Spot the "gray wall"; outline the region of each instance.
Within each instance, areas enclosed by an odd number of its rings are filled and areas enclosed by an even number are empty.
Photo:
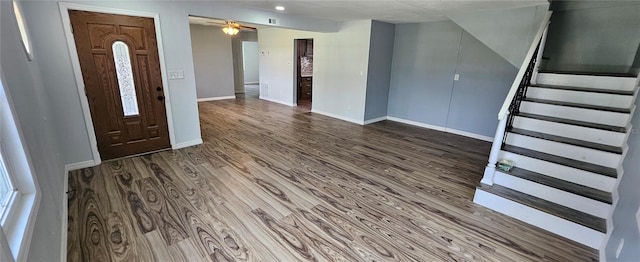
[[[227,35],[218,27],[190,24],[191,39],[191,43],[193,54],[194,70],[197,95],[198,98],[210,98],[234,95],[233,63],[232,58],[231,37]]]
[[[243,57],[244,79],[244,83],[258,83],[259,79],[258,48],[258,43],[254,42],[242,41],[243,49]]]
[[[605,250],[607,261],[637,261],[640,257],[640,232],[638,222],[635,217],[640,205],[640,190],[637,189],[640,184],[640,154],[640,132],[637,128],[640,124],[640,108],[636,108],[636,111],[632,120],[633,130],[628,141],[629,148],[628,153],[623,163],[623,167],[625,172],[620,181],[618,189],[619,195],[619,199],[613,215],[613,222],[614,228]],[[626,241],[618,260],[615,259],[616,250],[622,238]]]
[[[404,24],[396,25],[395,45],[392,68],[388,109],[388,115],[432,125],[444,127],[446,123],[453,82],[453,77],[455,73],[460,40],[462,33],[462,29],[451,21],[436,22],[415,24]]]
[[[633,65],[629,71],[629,73],[635,74],[636,75],[640,74],[640,44],[639,44],[637,49],[636,54]]]
[[[387,116],[387,109],[392,62],[394,45],[395,25],[383,22],[376,21],[372,21],[371,29],[367,86],[366,93],[365,112],[364,121],[376,118]]]
[[[466,32],[463,32],[458,61],[457,72],[460,76],[459,80],[454,82],[448,120],[445,127],[468,132],[493,137],[498,123],[497,115],[516,76],[519,70],[478,40]]]
[[[449,128],[485,136],[493,137],[497,123],[497,114],[517,73],[517,69],[499,55],[451,21],[396,25],[395,43],[388,108],[388,115],[399,118],[444,128]],[[460,80],[454,81],[455,73],[460,74]]]
[[[546,62],[545,70],[556,71],[610,72],[619,73],[628,73],[637,55],[638,47],[640,43],[640,7],[639,1],[604,1],[598,5],[588,2],[571,2],[571,9],[559,11],[554,11],[548,33],[547,41],[544,52],[544,57],[551,59]],[[560,10],[559,4],[555,4],[555,8]],[[619,2],[624,2],[621,7]],[[585,8],[580,8],[582,4]]]
[[[54,125],[55,120],[53,108],[49,102],[50,98],[45,91],[52,86],[43,82],[37,63],[44,53],[34,52],[34,60],[29,63],[22,48],[10,1],[0,1],[0,62],[5,83],[5,90],[14,107],[18,128],[22,130],[23,141],[30,158],[41,193],[41,201],[35,221],[35,225],[28,255],[28,261],[50,261],[59,259],[60,255],[62,236],[62,219],[68,219],[62,215],[62,211],[67,199],[64,190],[64,166],[59,156],[60,150]]]

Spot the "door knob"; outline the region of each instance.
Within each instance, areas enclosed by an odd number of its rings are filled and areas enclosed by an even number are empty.
[[[160,95],[156,98],[160,101],[164,100],[164,96]]]
[[[158,91],[162,91],[162,88],[161,87],[157,87],[156,90]]]

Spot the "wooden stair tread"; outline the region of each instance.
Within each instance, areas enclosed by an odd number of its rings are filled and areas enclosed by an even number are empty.
[[[503,150],[525,156],[545,161],[562,165],[603,175],[615,178],[617,178],[617,170],[614,168],[607,167],[590,163],[544,153],[537,151],[506,144],[502,148]]]
[[[579,108],[596,110],[613,112],[629,114],[632,110],[629,108],[623,108],[609,107],[593,105],[577,103],[560,101],[540,99],[534,98],[525,98],[524,101],[554,105],[572,107]]]
[[[592,188],[552,177],[520,168],[514,167],[510,171],[505,173],[540,184],[551,187],[598,201],[609,204],[612,204],[612,195],[611,193]]]
[[[576,210],[542,199],[517,191],[495,184],[491,186],[482,184],[478,189],[516,202],[539,210],[572,222],[576,223],[603,233],[606,233],[606,220],[602,218],[598,217]]]
[[[619,147],[602,144],[586,141],[564,137],[533,131],[516,128],[513,128],[508,132],[512,133],[542,139],[582,147],[619,154],[623,153],[622,147]]]
[[[546,121],[555,122],[565,124],[580,126],[598,129],[623,133],[627,133],[627,127],[623,127],[607,125],[588,122],[568,119],[554,117],[534,114],[519,112],[518,116],[535,119]]]
[[[560,90],[575,91],[595,93],[609,94],[620,95],[626,95],[630,96],[634,95],[634,91],[621,90],[605,89],[590,88],[580,87],[569,86],[549,85],[538,84],[530,86],[533,87],[538,88],[555,89]]]
[[[552,74],[560,74],[579,75],[594,76],[615,77],[635,78],[638,76],[628,73],[624,73],[602,72],[590,72],[568,71],[548,71],[544,70],[546,71],[539,71],[539,73]]]

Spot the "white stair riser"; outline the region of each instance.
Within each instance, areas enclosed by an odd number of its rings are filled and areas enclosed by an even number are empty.
[[[514,127],[527,130],[545,133],[554,135],[582,140],[597,143],[614,146],[622,146],[625,142],[628,136],[628,133],[623,133],[603,130],[572,125],[521,117],[515,117],[514,123]]]
[[[523,101],[520,108],[521,113],[522,112],[555,117],[588,122],[609,125],[622,127],[626,127],[630,119],[630,114],[612,112],[588,109],[538,103]]]
[[[599,249],[606,234],[555,216],[547,213],[492,194],[481,190],[477,188],[474,198],[474,203],[481,205],[517,219],[580,243],[595,249]]]
[[[593,188],[607,192],[613,192],[616,181],[616,179],[614,178],[570,167],[532,158],[505,151],[501,151],[499,155],[499,159],[509,159],[515,162],[515,166],[527,170],[567,181]]]
[[[602,218],[608,218],[611,209],[611,205],[585,197],[577,195],[551,187],[540,184],[524,179],[500,172],[496,172],[494,178],[494,183],[498,184],[511,189],[533,196],[555,203],[592,215]]]
[[[630,91],[635,89],[637,79],[634,77],[616,77],[598,76],[580,75],[558,74],[543,73],[538,75],[537,84],[548,85],[570,86],[592,88],[602,89],[621,90]]]
[[[506,143],[512,145],[562,157],[595,164],[613,168],[617,168],[622,160],[622,155],[593,149],[556,142],[532,137],[512,133],[508,133]]]
[[[564,90],[530,87],[527,91],[527,98],[533,98],[575,103],[618,108],[631,108],[635,96],[607,94]]]

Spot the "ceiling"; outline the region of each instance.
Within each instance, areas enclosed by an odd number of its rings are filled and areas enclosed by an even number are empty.
[[[451,0],[425,0],[421,1],[389,0],[361,0],[341,1],[319,0],[314,1],[304,0],[260,1],[250,1],[241,0],[237,1],[221,1],[235,6],[272,12],[340,21],[370,19],[393,23],[411,23],[446,20],[446,14],[456,12],[463,12],[479,10],[513,8],[536,5],[547,3],[547,0],[514,0],[492,1],[473,0],[469,1]],[[285,7],[286,11],[276,11],[274,6],[281,5]]]

